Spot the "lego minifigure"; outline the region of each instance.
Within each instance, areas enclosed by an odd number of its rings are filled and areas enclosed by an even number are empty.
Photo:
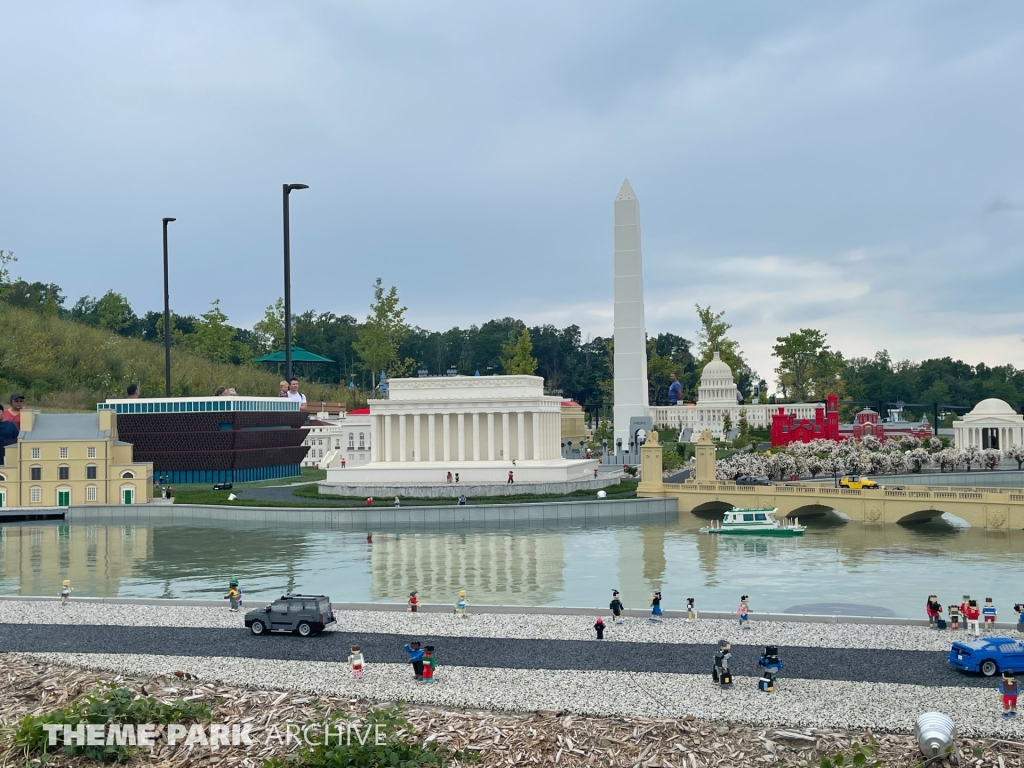
[[[353,673],[356,680],[361,680],[361,676],[364,663],[364,659],[359,645],[351,645],[351,653],[348,659],[348,663]]]
[[[410,658],[410,662],[413,667],[415,681],[422,681],[424,672],[424,651],[417,640],[413,642],[405,645],[404,649]]]
[[[1014,604],[1014,611],[1017,617],[1017,630],[1020,635],[1024,637],[1024,604]]]
[[[61,605],[67,605],[70,599],[70,594],[73,590],[70,580],[63,580],[60,592]]]
[[[936,629],[938,625],[937,623],[943,607],[938,603],[936,595],[929,595],[926,604],[926,613],[930,629]]]
[[[986,630],[993,628],[997,618],[997,611],[993,603],[992,598],[986,596],[985,603],[982,609],[983,622]],[[991,623],[992,627],[989,626]]]
[[[371,507],[372,507],[373,503],[373,497],[367,497],[366,502],[366,506]]]
[[[596,640],[603,640],[604,638],[605,625],[601,617],[597,617],[595,621],[594,628],[596,632]]]
[[[373,543],[372,532],[367,534],[366,541],[367,544],[371,544]]]
[[[468,601],[466,597],[466,592],[463,588],[459,593],[458,599],[455,605],[455,614],[461,616],[463,619],[467,617],[467,611]]]
[[[731,673],[729,669],[729,664],[731,657],[731,645],[728,640],[723,639],[719,641],[719,647],[714,659],[712,674],[713,681],[717,683],[723,688],[731,688],[733,684]]]
[[[687,615],[686,622],[694,622],[697,618],[697,613],[695,609],[695,599],[691,597],[692,598],[687,598]]]
[[[1019,685],[1015,679],[1013,670],[1007,670],[1003,672],[1001,683],[999,687],[999,692],[1002,696],[1003,712],[1002,716],[1005,718],[1012,718],[1016,716],[1017,701],[1019,690]]]
[[[410,594],[408,601],[408,609],[410,613],[417,614],[418,612],[418,604],[417,591],[413,590]]]
[[[949,613],[950,629],[952,631],[958,631],[960,628],[960,618],[959,607],[955,604],[951,604],[948,609]]]
[[[422,664],[423,665],[422,678],[422,683],[429,683],[433,682],[436,668],[436,659],[434,653],[434,646],[429,645],[424,648],[424,652]]]
[[[620,599],[619,591],[613,589],[613,598],[609,606],[613,615],[613,619],[616,624],[622,624],[622,613],[624,607]]]
[[[969,630],[976,635],[980,634],[979,627],[980,608],[976,599],[969,599],[967,606],[966,615]]]
[[[775,681],[778,675],[783,670],[783,664],[778,655],[778,648],[775,646],[765,646],[764,652],[758,659],[758,665],[764,669],[764,673],[760,679],[758,684],[759,690],[767,692],[773,692],[775,687]]]
[[[394,506],[396,507],[400,507],[401,505],[400,497],[396,495],[394,497]]]
[[[967,610],[970,599],[969,595],[965,594],[959,607],[960,621],[963,629],[967,630]]]
[[[737,612],[739,617],[739,624],[742,629],[750,629],[749,620],[749,615],[750,611],[748,603],[749,596],[745,595],[742,595],[740,604],[737,608]]]
[[[650,621],[660,623],[662,615],[661,602],[662,596],[660,591],[654,591],[650,604],[651,606],[651,614]]]
[[[225,598],[229,600],[229,612],[238,612],[240,592],[238,588],[238,581],[233,579],[229,583],[229,591]]]

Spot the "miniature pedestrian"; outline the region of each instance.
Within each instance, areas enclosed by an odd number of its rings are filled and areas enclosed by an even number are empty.
[[[968,602],[966,615],[969,631],[975,635],[980,635],[979,622],[981,611],[976,599],[970,599]]]
[[[729,665],[731,658],[731,643],[727,640],[721,638],[714,660],[712,674],[712,680],[722,688],[731,688],[733,685],[732,676],[729,669]]]
[[[507,484],[514,484],[514,476],[513,471],[510,470],[508,473]]]
[[[1017,702],[1019,691],[1019,685],[1015,678],[1013,670],[1007,670],[1003,672],[1001,683],[999,687],[999,692],[1002,696],[1003,710],[1003,718],[1012,718],[1016,716]]]
[[[775,688],[776,678],[783,668],[783,664],[779,657],[777,646],[765,646],[763,654],[758,659],[758,665],[764,669],[764,673],[760,679],[758,684],[759,690],[767,692],[773,692]]]
[[[661,592],[656,590],[653,594],[650,604],[651,608],[651,616],[649,620],[656,623],[660,623],[662,615],[661,603],[662,597]]]
[[[460,494],[458,501],[458,505],[463,505],[463,506],[467,504],[467,500],[465,495],[464,494]]]
[[[467,616],[467,611],[468,601],[466,597],[466,590],[462,588],[459,593],[454,612],[462,618],[465,619]]]
[[[454,476],[455,483],[458,484],[460,481],[460,477],[458,472],[456,472]]]
[[[371,507],[373,504],[373,497],[371,496],[372,497],[367,497],[366,502],[366,506]]]
[[[229,600],[229,612],[238,612],[239,602],[239,598],[238,581],[233,579],[229,583],[229,593],[223,597]]]
[[[624,608],[623,604],[620,598],[620,594],[617,590],[613,590],[613,595],[612,600],[609,606],[613,616],[613,620],[615,624],[622,624],[623,620],[622,615]]]
[[[748,603],[749,597],[746,595],[742,595],[737,611],[739,618],[739,624],[741,629],[750,629],[749,620],[749,615],[750,611]]]
[[[1024,604],[1015,604],[1014,609],[1017,619],[1017,630],[1020,636],[1024,637]]]
[[[364,658],[359,645],[352,645],[350,655],[348,658],[348,663],[356,680],[361,680],[361,677],[364,664]]]
[[[409,598],[407,602],[409,612],[416,614],[418,613],[418,606],[419,602],[417,596],[418,592],[414,590],[410,594]]]
[[[422,681],[424,672],[424,664],[423,659],[424,655],[424,651],[418,641],[413,642],[405,645],[404,649],[410,658],[409,660],[412,665],[414,673],[414,680],[417,682]]]
[[[963,598],[959,608],[960,619],[964,629],[967,630],[967,610],[970,599],[970,595],[963,595]]]
[[[602,618],[600,616],[595,619],[594,629],[596,633],[596,640],[603,640],[604,638],[605,625]]]
[[[997,618],[997,611],[995,606],[994,606],[992,598],[986,597],[982,612],[984,626],[986,630],[993,628]]]
[[[926,604],[926,613],[928,620],[930,629],[938,629],[938,620],[942,611],[942,606],[938,603],[936,595],[929,595]]]
[[[959,607],[954,603],[949,606],[948,611],[950,626],[950,631],[958,631],[960,628],[960,614]]]
[[[73,590],[70,580],[63,580],[60,592],[61,605],[68,605],[70,598],[70,594]]]
[[[598,468],[595,467],[593,471],[594,475],[594,479],[597,479],[598,475]]]
[[[400,507],[401,505],[400,497],[398,495],[394,496],[394,507]]]
[[[686,622],[692,622],[696,621],[697,617],[697,613],[695,609],[695,599],[691,597],[692,598],[687,598],[687,615]]]
[[[446,482],[450,485],[453,481],[453,476],[451,472],[449,471],[446,476]]]
[[[434,682],[436,669],[436,659],[434,646],[428,644],[424,649],[422,664],[422,683],[426,684]]]
[[[367,544],[371,544],[373,543],[372,532],[371,532],[367,534],[366,541]]]

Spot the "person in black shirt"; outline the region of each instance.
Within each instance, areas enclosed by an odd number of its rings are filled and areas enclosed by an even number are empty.
[[[620,599],[619,593],[617,590],[613,590],[613,598],[609,606],[616,624],[622,624],[622,614],[624,607]]]

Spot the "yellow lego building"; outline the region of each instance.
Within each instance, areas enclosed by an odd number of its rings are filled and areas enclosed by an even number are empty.
[[[57,414],[23,411],[18,443],[6,447],[0,473],[0,507],[43,507],[149,503],[152,497],[153,468],[151,463],[133,462],[133,446],[117,439],[117,413],[102,410],[91,414]]]

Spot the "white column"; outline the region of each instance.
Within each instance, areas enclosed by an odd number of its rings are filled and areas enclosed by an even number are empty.
[[[487,461],[495,461],[495,416],[494,412],[487,412]]]
[[[408,453],[407,450],[407,417],[405,413],[398,415],[399,423],[399,454],[398,461],[403,462],[407,460]]]
[[[526,457],[524,448],[526,439],[525,420],[525,411],[516,411],[517,425],[517,445],[515,453],[517,459],[524,460]]]
[[[441,417],[443,421],[443,461],[446,462],[450,461],[451,455],[451,441],[450,414],[442,412]]]
[[[412,415],[413,423],[413,448],[412,461],[422,461],[423,454],[421,440],[421,415],[417,413]]]
[[[371,437],[371,462],[379,462],[381,459],[381,452],[380,448],[382,435],[382,429],[380,424],[381,418],[375,415],[371,421],[372,426]],[[343,447],[347,447],[347,437],[343,436]]]
[[[505,410],[502,414],[502,460],[509,461],[511,457],[510,421],[509,412]]]
[[[428,458],[430,462],[434,462],[436,459],[436,431],[435,427],[436,415],[432,413],[427,415],[428,421]]]
[[[534,459],[536,460],[541,458],[541,411],[536,411],[531,414],[529,419],[534,425]]]
[[[384,440],[382,440],[383,459],[386,463],[392,461],[391,452],[391,437],[392,417],[389,413],[384,416],[384,427],[383,434]]]
[[[481,456],[480,445],[481,432],[480,431],[480,414],[475,411],[472,415],[473,448],[472,453],[474,461],[480,461]]]
[[[465,414],[461,412],[457,414],[457,439],[458,461],[462,462],[465,461]]]

